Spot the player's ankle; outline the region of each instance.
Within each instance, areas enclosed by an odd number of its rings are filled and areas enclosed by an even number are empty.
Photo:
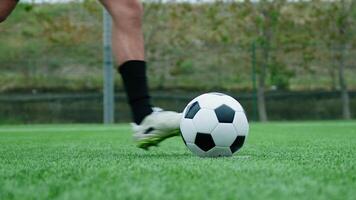
[[[134,122],[139,125],[145,118],[153,112],[151,105],[147,102],[148,101],[144,99],[136,103],[130,104],[132,113],[133,119]]]
[[[140,124],[144,119],[145,117],[153,112],[152,107],[151,109],[150,99],[147,81],[146,69],[146,65],[145,61],[135,60],[131,60],[133,61],[128,61],[124,63],[119,67],[119,71],[122,77],[123,82],[126,92],[128,100],[132,113],[133,120],[136,124]]]

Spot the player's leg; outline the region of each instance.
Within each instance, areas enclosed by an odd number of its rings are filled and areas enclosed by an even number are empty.
[[[14,9],[15,8],[18,1],[16,0],[1,0],[0,3],[0,23],[6,20],[6,19],[11,13]]]
[[[112,17],[113,21],[113,30],[112,39],[114,55],[119,65],[119,70],[122,76],[123,80],[133,115],[133,119],[136,124],[140,124],[146,116],[152,113],[152,109],[150,103],[150,99],[148,91],[146,72],[146,65],[144,55],[144,44],[142,30],[141,19],[143,12],[142,6],[139,0],[101,0],[101,1]]]
[[[119,64],[119,71],[121,74],[133,116],[135,137],[138,141],[138,147],[147,148],[158,143],[168,137],[174,136],[179,134],[179,128],[180,114],[174,112],[164,111],[153,111],[150,102],[150,98],[148,88],[146,72],[146,66],[144,52],[144,42],[142,28],[142,23],[141,19],[143,14],[143,8],[140,0],[100,0],[109,12],[113,19],[113,46],[114,54]]]
[[[123,65],[126,61],[135,60],[145,61],[144,50],[144,42],[142,30],[142,22],[143,8],[141,2],[138,0],[101,0],[102,3],[111,15],[113,19],[113,36],[112,40],[113,44],[113,50],[119,65]]]

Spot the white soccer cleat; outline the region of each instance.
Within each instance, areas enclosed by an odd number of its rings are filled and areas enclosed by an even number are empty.
[[[180,122],[182,117],[181,113],[170,111],[164,111],[158,108],[153,108],[154,111],[143,120],[140,125],[134,124],[136,123],[131,123],[134,134],[134,138],[139,148],[147,149],[152,146],[156,146],[162,141],[166,139],[171,137],[180,135]]]

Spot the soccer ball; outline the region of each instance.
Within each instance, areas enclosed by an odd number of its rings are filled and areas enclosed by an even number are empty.
[[[183,116],[180,125],[183,140],[187,147],[195,154],[202,157],[208,157],[231,156],[243,146],[249,131],[249,124],[243,108],[238,101],[231,97],[221,93],[206,93],[195,98],[187,105],[183,112]]]

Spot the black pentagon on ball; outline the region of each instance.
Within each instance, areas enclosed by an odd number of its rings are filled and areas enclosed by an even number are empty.
[[[245,136],[237,136],[237,137],[233,143],[230,147],[231,152],[234,153],[240,149],[243,145],[245,140]]]
[[[198,132],[195,139],[195,144],[202,150],[206,152],[215,147],[215,144],[213,139],[211,135],[209,134],[204,133],[200,133]]]
[[[185,113],[185,118],[189,119],[193,119],[194,117],[201,108],[198,102],[193,102],[195,103],[191,104],[187,110],[186,115]]]
[[[232,123],[234,119],[235,113],[235,111],[227,105],[224,104],[215,109],[215,112],[219,122],[222,123]]]

